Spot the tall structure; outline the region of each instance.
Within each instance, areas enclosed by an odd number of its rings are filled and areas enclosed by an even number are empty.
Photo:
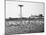
[[[19,5],[20,9],[20,18],[22,18],[22,9],[23,5]]]
[[[20,7],[20,17],[21,19],[20,24],[22,24],[22,9],[23,5],[19,5]]]

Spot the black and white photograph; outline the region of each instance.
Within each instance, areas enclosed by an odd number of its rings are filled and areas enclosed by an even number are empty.
[[[24,34],[35,33],[43,33],[44,31],[44,13],[45,15],[44,10],[44,2],[38,2],[26,1],[14,0],[6,0],[5,3],[6,1],[5,8],[5,35],[20,34]]]

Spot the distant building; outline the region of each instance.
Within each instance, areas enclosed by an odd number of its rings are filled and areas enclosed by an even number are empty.
[[[45,17],[41,14],[37,16],[35,15],[30,16],[29,18],[43,18]]]
[[[9,19],[12,19],[10,16]]]

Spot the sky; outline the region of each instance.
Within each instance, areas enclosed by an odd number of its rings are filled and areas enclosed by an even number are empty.
[[[33,3],[21,2],[16,2],[10,1],[6,1],[6,18],[12,17],[13,18],[19,18],[20,16],[20,7],[17,5],[23,5],[22,10],[22,15],[23,17],[27,17],[27,18],[32,15],[36,15],[43,14],[44,16],[43,10],[44,12],[43,7],[43,3]]]

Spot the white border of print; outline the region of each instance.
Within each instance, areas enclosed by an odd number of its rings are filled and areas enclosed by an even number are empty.
[[[5,17],[4,17],[4,6],[5,4],[4,4],[4,0],[0,0],[0,35],[5,35]],[[45,30],[44,30],[45,32],[44,33],[32,33],[32,34],[18,34],[18,35],[46,35],[46,24],[44,24],[44,28],[45,28]],[[44,2],[45,3],[45,6],[46,6],[46,0],[20,0],[20,1],[34,1],[34,2]],[[46,23],[46,16],[45,16],[45,22],[44,23]],[[45,7],[45,11],[46,11],[46,7]],[[46,15],[46,12],[45,12],[45,15]],[[16,34],[17,35],[17,34]]]

